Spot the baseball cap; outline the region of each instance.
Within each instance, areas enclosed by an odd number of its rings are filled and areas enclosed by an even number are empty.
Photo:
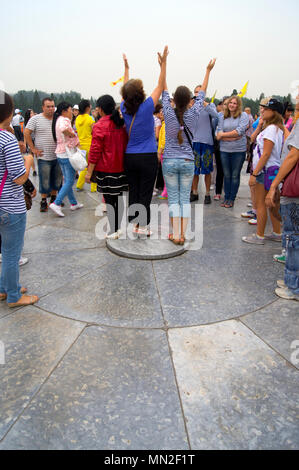
[[[283,104],[279,101],[277,99],[271,98],[267,103],[263,104],[260,105],[263,107],[268,108],[272,110],[277,112],[282,115],[283,113]]]
[[[15,114],[21,113],[22,111],[23,110],[17,109],[15,109]]]
[[[79,107],[76,103],[73,107],[73,109],[79,110]]]

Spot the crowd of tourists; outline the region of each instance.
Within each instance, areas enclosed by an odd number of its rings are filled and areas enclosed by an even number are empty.
[[[152,235],[150,228],[152,197],[162,191],[158,198],[168,200],[170,223],[169,243],[184,245],[186,241],[186,232],[191,216],[191,203],[198,200],[199,175],[204,175],[205,194],[203,204],[212,204],[212,199],[225,210],[233,209],[239,189],[241,172],[246,160],[249,179],[250,209],[240,215],[257,228],[255,234],[241,238],[244,243],[263,245],[269,240],[282,244],[282,253],[275,256],[275,261],[285,262],[285,278],[279,281],[275,294],[286,299],[299,301],[299,94],[294,108],[290,103],[283,103],[272,97],[261,100],[259,116],[252,117],[250,108],[243,109],[240,95],[226,96],[216,105],[205,100],[210,76],[215,66],[216,59],[210,61],[200,84],[195,86],[193,94],[187,86],[178,86],[172,96],[167,89],[167,67],[168,47],[158,54],[159,72],[156,88],[146,98],[142,80],[130,78],[128,60],[124,54],[124,81],[121,91],[122,102],[118,108],[112,96],[104,95],[98,99],[96,109],[92,110],[89,100],[82,100],[77,106],[63,101],[56,106],[50,97],[42,101],[42,113],[37,114],[28,109],[22,122],[22,110],[15,109],[12,98],[2,90],[0,106],[0,209],[1,261],[0,299],[7,301],[9,307],[32,304],[38,301],[37,296],[27,294],[27,289],[19,284],[19,267],[21,263],[27,212],[37,191],[29,179],[31,169],[36,176],[34,157],[37,161],[41,212],[47,212],[49,207],[58,217],[65,217],[63,210],[65,199],[69,200],[71,212],[84,207],[77,199],[73,187],[76,182],[76,191],[82,191],[89,183],[91,192],[99,192],[106,206],[109,225],[106,235],[107,239],[118,239],[121,234],[121,223],[124,212],[123,193],[128,192],[128,222],[132,223],[132,231],[138,237],[146,238]],[[78,173],[72,164],[72,157],[79,151],[86,159],[86,168]],[[272,225],[272,233],[265,233],[268,215]],[[214,184],[215,194],[210,196]]]

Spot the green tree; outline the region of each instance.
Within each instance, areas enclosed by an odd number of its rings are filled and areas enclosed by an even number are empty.
[[[37,113],[41,113],[42,111],[42,105],[41,100],[39,94],[37,90],[35,90],[33,97],[33,110]]]

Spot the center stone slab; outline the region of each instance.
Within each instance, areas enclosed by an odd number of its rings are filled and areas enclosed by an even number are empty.
[[[106,243],[109,250],[120,256],[128,258],[148,260],[155,260],[171,258],[181,255],[186,251],[186,247],[183,245],[176,245],[168,240],[163,240],[141,239],[140,238],[133,240],[127,239],[107,240]]]

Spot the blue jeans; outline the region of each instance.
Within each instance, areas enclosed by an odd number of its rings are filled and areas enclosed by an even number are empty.
[[[240,184],[240,175],[244,161],[246,156],[246,151],[242,152],[230,153],[221,151],[221,160],[223,169],[224,177],[224,191],[225,195],[224,197],[226,201],[234,201],[238,192]]]
[[[296,294],[299,294],[299,204],[293,203],[282,205],[280,209],[283,223],[283,235],[286,241],[286,255],[285,274],[284,279],[285,283],[290,290]]]
[[[187,218],[191,216],[190,194],[194,173],[194,162],[191,160],[172,158],[163,159],[162,169],[168,195],[169,213],[171,217],[180,217]]]
[[[57,158],[59,164],[61,168],[64,180],[63,185],[59,191],[54,204],[61,205],[62,201],[67,195],[71,205],[75,205],[78,203],[74,195],[72,186],[74,185],[76,172],[71,165],[68,158]]]
[[[7,293],[7,303],[14,303],[18,301],[21,296],[19,280],[19,263],[24,243],[24,237],[26,225],[26,212],[21,214],[10,214],[0,209],[0,232],[2,240],[2,266],[0,284],[0,293]]]
[[[59,191],[62,181],[62,175],[60,167],[58,163],[57,159],[49,161],[43,160],[38,158],[39,184],[39,192],[42,194],[49,194],[53,191]]]

